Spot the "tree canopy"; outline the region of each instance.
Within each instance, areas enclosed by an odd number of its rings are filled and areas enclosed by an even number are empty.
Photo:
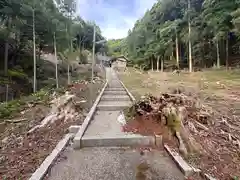
[[[148,10],[142,18],[136,21],[133,29],[129,30],[128,36],[122,40],[115,40],[115,46],[109,51],[115,51],[120,52],[129,57],[132,62],[140,67],[150,68],[150,67],[158,69],[158,60],[164,61],[165,66],[171,65],[183,67],[188,67],[190,62],[191,62],[193,66],[204,67],[209,67],[215,65],[218,67],[224,65],[228,66],[234,64],[237,55],[239,56],[238,48],[240,43],[238,38],[240,30],[240,11],[239,0],[183,0],[158,0],[149,11]],[[121,45],[117,44],[118,41],[122,41]]]
[[[104,39],[99,28],[95,23],[84,21],[81,17],[76,15],[76,0],[43,0],[39,1],[35,0],[0,0],[0,46],[1,44],[0,53],[0,73],[5,77],[0,79],[1,84],[10,79],[14,83],[15,78],[11,76],[10,71],[16,71],[20,75],[21,73],[25,74],[28,79],[28,83],[32,84],[33,70],[35,65],[33,60],[35,56],[33,52],[36,51],[36,59],[37,64],[41,63],[40,58],[41,53],[54,53],[54,37],[57,52],[66,52],[66,50],[73,52],[80,52],[84,49],[91,49],[93,45],[93,33],[94,25],[96,28],[96,41]],[[38,78],[40,78],[42,70],[40,65],[36,65]],[[101,45],[97,45],[96,51],[98,51],[102,48]],[[69,54],[68,57],[72,57]]]

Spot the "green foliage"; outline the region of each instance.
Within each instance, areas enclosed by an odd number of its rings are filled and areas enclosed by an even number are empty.
[[[49,89],[41,89],[41,90],[33,94],[32,95],[33,100],[36,101],[44,101],[48,100],[50,94],[49,93]]]
[[[16,70],[14,69],[10,70],[9,68],[8,72],[8,76],[12,77],[21,78],[22,79],[27,78],[27,74],[22,71],[24,70]]]
[[[34,57],[33,40],[33,34],[35,35],[36,55],[36,61],[37,88],[40,89],[44,86],[49,78],[55,79],[55,64],[51,62],[52,65],[47,66],[47,63],[42,62],[41,55],[55,52],[54,51],[54,36],[56,40],[57,52],[64,54],[61,58],[69,65],[78,55],[81,62],[86,62],[86,50],[92,50],[93,34],[94,25],[96,28],[96,41],[104,39],[98,26],[93,22],[84,21],[81,17],[75,17],[77,0],[43,0],[39,1],[35,0],[1,0],[0,3],[0,46],[2,47],[0,53],[0,72],[1,76],[0,81],[0,85],[9,84],[10,82],[13,84],[25,84],[32,86],[33,82],[33,72],[35,64],[33,62]],[[59,65],[57,70],[59,71],[60,81],[67,71]],[[105,50],[103,46],[100,44],[96,46],[96,52]],[[6,54],[4,50],[5,47],[9,47]]]
[[[0,118],[6,118],[10,117],[15,114],[15,113],[20,111],[23,104],[24,106],[25,102],[21,100],[14,100],[12,101],[11,101],[7,103],[1,103],[0,106]]]
[[[1,103],[0,106],[0,119],[13,117],[14,115],[24,109],[26,104],[33,103],[33,104],[38,103],[46,103],[49,101],[50,93],[51,93],[50,89],[41,89],[41,90],[31,95],[22,97],[19,99],[13,100],[5,103]],[[59,92],[59,93],[63,91],[62,87],[61,89],[58,90],[57,93]]]
[[[117,57],[122,55],[123,53],[124,42],[123,39],[111,39],[113,40],[108,40],[107,45],[109,49],[108,50],[108,55],[111,56]]]
[[[212,66],[216,63],[217,53],[216,42],[218,42],[220,47],[220,54],[221,64],[227,64],[226,49],[227,47],[230,55],[234,53],[234,46],[237,46],[238,41],[235,36],[239,36],[240,28],[240,19],[239,0],[186,0],[163,0],[155,3],[151,9],[147,11],[141,19],[137,20],[132,30],[130,30],[127,37],[121,41],[121,46],[118,41],[116,42],[109,42],[110,46],[110,52],[114,52],[115,48],[117,53],[121,52],[131,60],[133,64],[137,64],[139,66],[145,66],[149,67],[150,61],[154,59],[154,65],[159,57],[169,64],[171,60],[176,60],[176,47],[178,46],[180,64],[183,67],[187,65],[189,42],[191,42],[192,48],[193,64],[197,66]],[[189,28],[190,26],[191,33],[189,37]],[[229,40],[228,44],[225,40]]]

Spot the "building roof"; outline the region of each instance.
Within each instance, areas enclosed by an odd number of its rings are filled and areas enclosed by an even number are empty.
[[[111,58],[112,63],[113,62],[117,60],[127,62],[129,60],[124,56],[117,56],[119,57],[115,57]]]

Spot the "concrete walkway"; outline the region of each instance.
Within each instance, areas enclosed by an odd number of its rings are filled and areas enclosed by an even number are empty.
[[[99,147],[106,146],[104,147],[119,146],[129,146],[142,144],[143,145],[149,145],[150,143],[154,144],[154,138],[148,137],[144,137],[140,135],[122,132],[122,124],[118,121],[118,117],[121,115],[121,111],[130,106],[132,103],[126,91],[120,82],[117,76],[113,70],[107,67],[106,71],[108,80],[108,84],[98,105],[95,114],[88,127],[81,140],[81,147]]]
[[[73,150],[72,147],[68,147],[62,155],[63,159],[52,168],[48,176],[48,180],[136,180],[142,180],[136,177],[138,173],[138,166],[143,160],[147,163],[149,167],[146,173],[150,180],[183,180],[184,178],[182,174],[167,154],[165,156],[163,152],[155,151],[147,152],[144,156],[140,155],[140,151],[130,147],[136,147],[139,145],[149,145],[153,139],[139,135],[131,134],[122,132],[121,123],[117,121],[117,119],[123,109],[127,108],[132,103],[127,93],[122,85],[119,81],[115,73],[112,69],[108,68],[106,76],[109,83],[98,105],[95,114],[81,140],[81,145],[82,149],[78,150]]]
[[[125,148],[97,147],[99,148],[84,148],[80,150],[76,151],[68,147],[62,155],[61,161],[57,162],[51,170],[48,175],[48,180],[185,180],[182,174],[175,165],[165,152],[161,152],[157,151],[146,152],[144,156],[141,156],[139,151],[135,149]],[[139,166],[141,162],[145,162],[148,166],[147,171],[143,173],[149,178],[139,177]]]

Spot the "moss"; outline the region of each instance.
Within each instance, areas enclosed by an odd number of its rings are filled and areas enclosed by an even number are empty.
[[[168,116],[167,117],[167,125],[174,133],[179,131],[181,126],[181,120],[179,116],[175,113],[174,112],[170,112]]]

